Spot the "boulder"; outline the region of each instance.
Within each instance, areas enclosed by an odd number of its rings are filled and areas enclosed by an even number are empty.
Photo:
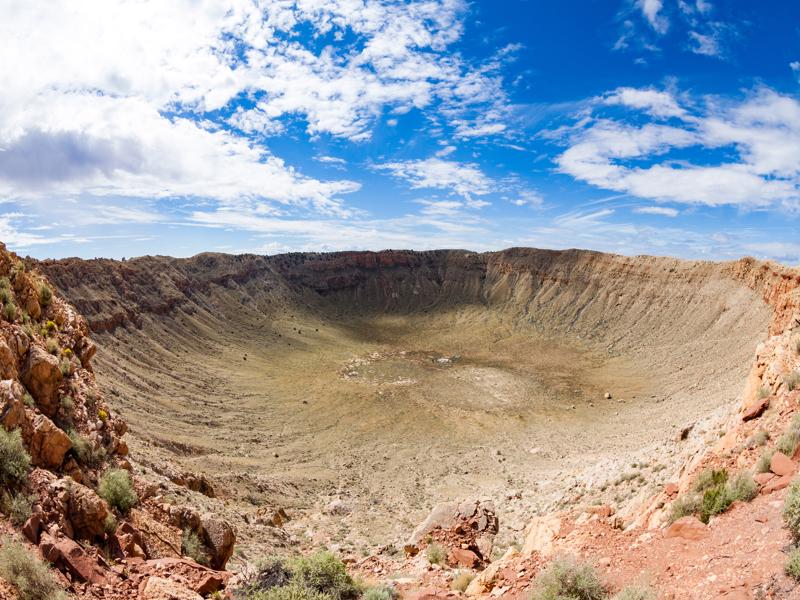
[[[797,465],[786,455],[780,452],[775,452],[771,458],[770,467],[770,471],[780,477],[794,474]]]
[[[698,519],[692,516],[687,516],[679,519],[672,523],[664,532],[664,538],[680,538],[695,541],[703,539],[709,535],[709,528]]]
[[[66,517],[70,524],[76,537],[90,540],[105,535],[105,521],[109,514],[106,503],[91,489],[74,481],[70,478],[62,478],[55,482],[50,489],[51,493],[55,496],[66,498],[65,505]]]
[[[56,540],[47,534],[43,534],[40,549],[45,560],[52,564],[57,568],[70,574],[72,578],[80,581],[103,586],[107,581],[105,575],[95,559],[84,551],[82,547],[68,537]]]
[[[42,414],[35,414],[31,426],[31,433],[28,441],[28,450],[33,465],[53,469],[59,467],[63,462],[65,454],[71,449],[72,445],[68,435],[54,424],[49,418]]]
[[[58,358],[48,353],[39,346],[34,345],[29,350],[22,374],[22,380],[25,385],[36,401],[38,406],[46,415],[51,417],[55,415],[59,407],[58,389],[64,379],[59,366]]]
[[[764,472],[766,473],[760,473],[756,474],[753,478],[756,483],[760,486],[764,486],[776,477],[772,472]]]
[[[769,406],[770,402],[770,397],[768,396],[763,398],[757,398],[751,401],[744,409],[742,415],[742,420],[746,422],[760,417]]]
[[[499,521],[496,515],[494,505],[491,501],[473,501],[443,503],[434,507],[425,520],[414,531],[405,545],[407,549],[415,548],[426,536],[436,530],[451,532],[459,542],[459,547],[463,544],[478,552],[483,559],[490,559],[494,538],[499,528]]]
[[[212,568],[220,570],[224,569],[227,562],[233,553],[236,538],[235,533],[230,524],[223,520],[215,517],[208,512],[201,517],[201,527],[203,534],[204,541],[210,553],[209,561]]]
[[[181,527],[171,527],[160,522],[154,518],[146,511],[134,508],[130,512],[129,516],[131,523],[139,532],[144,543],[143,549],[149,557],[158,559],[175,558],[181,558]]]
[[[117,528],[115,532],[109,539],[109,547],[113,555],[118,559],[137,558],[147,558],[144,548],[144,542],[141,534],[130,522],[122,522]]]
[[[554,550],[554,541],[558,536],[562,522],[560,517],[556,515],[535,516],[527,526],[525,532],[525,540],[522,551],[523,555],[528,556],[537,553],[544,557],[548,557],[552,555]]]
[[[33,544],[38,545],[39,541],[39,536],[42,526],[42,516],[40,512],[34,512],[26,521],[22,528],[23,535]]]
[[[515,548],[509,548],[500,560],[492,563],[472,580],[466,590],[465,595],[469,597],[480,596],[489,592],[493,589],[496,580],[499,572],[512,561],[521,555]]]
[[[455,566],[472,569],[479,565],[480,559],[475,552],[468,549],[459,548],[455,548],[450,551],[448,558],[448,562],[451,566]]]
[[[0,337],[0,378],[14,380],[18,378],[18,357],[6,341],[6,340]]]
[[[139,589],[139,596],[140,600],[203,600],[202,596],[198,593],[190,589],[175,581],[160,577],[150,577],[143,581]]]
[[[9,431],[17,428],[21,428],[24,434],[29,431],[29,423],[27,418],[23,399],[25,391],[23,387],[16,381],[5,379],[0,382],[0,423]]]
[[[775,477],[764,486],[761,490],[761,494],[769,494],[773,492],[781,490],[789,486],[793,481],[793,475],[789,474],[781,477]]]

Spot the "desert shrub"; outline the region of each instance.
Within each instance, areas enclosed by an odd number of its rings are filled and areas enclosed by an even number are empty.
[[[43,335],[48,336],[53,334],[57,332],[58,328],[56,323],[52,320],[48,320],[42,327],[43,331]]]
[[[532,600],[600,600],[605,597],[605,589],[595,571],[590,565],[577,562],[573,559],[554,559],[548,566],[535,580]]]
[[[765,450],[761,455],[759,459],[756,464],[755,469],[757,473],[765,473],[770,471],[771,459],[774,454],[774,450]]]
[[[648,586],[629,586],[623,589],[612,597],[611,600],[655,600],[656,596],[653,590]]]
[[[104,531],[109,535],[113,534],[117,529],[118,525],[118,521],[113,513],[108,513],[103,522]]]
[[[34,407],[35,406],[35,402],[32,396],[29,392],[25,392],[24,396],[23,397],[23,402],[26,406],[30,407]]]
[[[746,444],[748,448],[754,448],[764,446],[770,438],[769,432],[765,430],[760,430],[753,434],[748,440]]]
[[[345,600],[357,598],[359,594],[359,588],[347,572],[345,566],[333,553],[325,551],[319,551],[308,556],[292,560],[289,565],[292,576],[292,581],[310,590],[325,594],[336,600]]]
[[[455,576],[451,585],[452,589],[457,591],[464,592],[475,577],[474,573],[467,571],[460,571]]]
[[[745,472],[740,472],[735,478],[728,483],[729,495],[731,502],[738,501],[748,502],[753,500],[758,494],[758,486],[754,480],[751,473]]]
[[[800,442],[800,437],[797,432],[791,430],[784,433],[778,440],[776,444],[776,449],[784,454],[791,457]]]
[[[30,517],[32,513],[32,508],[33,502],[31,497],[24,493],[21,492],[14,495],[11,500],[9,508],[9,516],[13,524],[18,527],[23,525]]]
[[[243,582],[234,594],[235,598],[249,599],[272,588],[287,586],[291,583],[292,574],[285,559],[272,557],[265,560],[261,560],[257,565],[255,571],[246,571],[243,575]]]
[[[0,288],[0,302],[4,305],[13,302],[13,297],[10,289],[6,288]]]
[[[62,358],[59,364],[60,371],[64,377],[69,377],[72,370],[72,366],[70,360],[67,358]]]
[[[706,469],[698,475],[695,481],[694,489],[699,492],[703,492],[720,485],[723,485],[727,482],[728,476],[727,470],[723,469],[719,470],[713,469]]]
[[[28,552],[23,545],[5,537],[0,548],[0,576],[17,590],[19,600],[66,600],[66,595],[48,567]]]
[[[98,412],[98,417],[100,421],[105,423],[108,419],[109,415],[107,411],[103,409],[99,409]]]
[[[187,529],[183,531],[182,540],[182,554],[191,558],[200,565],[207,565],[209,562],[209,557],[204,546],[199,537],[195,532]]]
[[[446,559],[446,554],[445,550],[442,546],[438,544],[433,543],[429,544],[426,550],[426,557],[428,561],[432,564],[443,564]]]
[[[46,284],[42,283],[39,287],[39,301],[42,306],[46,306],[49,305],[52,299],[52,291]]]
[[[783,518],[788,528],[796,540],[800,539],[800,481],[795,481],[788,489],[785,499],[783,511]]]
[[[683,517],[693,515],[700,511],[701,499],[698,494],[688,493],[677,498],[672,504],[670,508],[669,521],[671,523]]]
[[[797,581],[800,581],[800,548],[795,548],[790,552],[788,560],[785,565],[785,573]]]
[[[293,583],[286,586],[278,587],[273,587],[266,590],[250,592],[245,596],[239,596],[246,600],[333,600],[330,595],[307,588],[299,584]]]
[[[792,373],[788,374],[784,377],[784,383],[789,391],[792,391],[800,388],[800,371],[793,371]]]
[[[6,319],[11,322],[16,321],[18,310],[16,304],[11,301],[5,304],[3,311]]]
[[[79,462],[88,466],[97,466],[105,460],[106,456],[106,450],[101,446],[95,447],[90,441],[72,429],[67,432],[72,445],[72,449],[77,457]]]
[[[8,432],[0,425],[0,484],[4,487],[14,487],[22,481],[27,475],[30,465],[30,458],[24,446],[19,430]]]
[[[734,501],[751,501],[757,494],[757,486],[750,473],[744,472],[739,473],[735,478],[729,480],[727,470],[706,470],[699,475],[695,483],[694,491],[680,497],[672,504],[669,519],[671,523],[684,516],[695,515],[703,522],[707,523],[711,517],[726,511]]]
[[[397,592],[393,587],[385,585],[371,587],[365,590],[361,597],[361,600],[395,600],[398,596]]]
[[[109,505],[125,514],[138,502],[138,498],[133,488],[131,478],[129,473],[122,469],[109,469],[103,475],[100,480],[98,488],[98,493]]]
[[[60,399],[60,405],[62,409],[66,412],[71,412],[74,408],[74,401],[72,397],[68,396],[65,396]]]
[[[771,395],[770,390],[765,386],[761,386],[763,387],[760,387],[757,393],[757,398],[759,399],[763,399],[768,397]]]
[[[45,344],[46,351],[53,355],[58,355],[60,349],[58,342],[55,338],[48,338]]]
[[[0,277],[0,290],[9,290],[11,285],[10,282],[9,278],[4,276],[5,277]]]

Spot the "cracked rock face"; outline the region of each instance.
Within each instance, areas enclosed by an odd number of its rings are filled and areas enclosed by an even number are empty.
[[[54,416],[58,410],[59,406],[58,390],[63,380],[63,375],[59,367],[59,360],[39,346],[33,346],[29,351],[22,375],[22,381],[35,400],[40,409],[49,417]]]

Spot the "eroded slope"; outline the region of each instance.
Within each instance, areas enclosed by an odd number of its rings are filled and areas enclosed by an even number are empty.
[[[745,283],[737,265],[614,256],[587,252],[518,249],[477,255],[465,251],[299,254],[272,257],[205,255],[183,260],[155,256],[123,262],[70,260],[42,263],[49,277],[89,320],[98,343],[98,375],[114,403],[130,423],[139,455],[166,455],[190,470],[210,472],[241,505],[235,512],[255,515],[276,504],[292,507],[315,542],[337,542],[353,549],[402,538],[436,500],[489,495],[500,501],[508,542],[532,513],[564,496],[576,476],[596,478],[597,487],[619,474],[608,462],[624,464],[653,444],[669,464],[667,443],[679,427],[735,405],[756,344],[763,339],[772,311]],[[326,516],[317,512],[332,499],[341,499],[350,514]],[[606,460],[604,469],[587,475],[586,466]],[[638,494],[635,481],[614,494]],[[247,527],[254,540],[269,532]],[[654,473],[648,484],[658,485],[660,475]]]

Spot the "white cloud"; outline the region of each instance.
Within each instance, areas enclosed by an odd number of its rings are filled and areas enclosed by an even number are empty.
[[[669,20],[661,14],[663,7],[663,0],[636,0],[637,5],[652,28],[659,34],[665,34],[669,28]]]
[[[694,31],[690,31],[689,34],[691,43],[690,46],[691,51],[698,54],[714,57],[721,57],[723,53],[721,45],[720,36],[718,32],[711,32],[704,34]]]
[[[678,216],[679,212],[677,209],[666,207],[647,206],[643,207],[637,207],[633,209],[633,213],[663,216],[674,218]]]
[[[544,202],[544,198],[538,192],[531,190],[522,190],[516,197],[511,200],[511,203],[517,206],[541,207]]]
[[[633,108],[644,110],[653,116],[660,117],[679,117],[685,114],[684,109],[680,107],[672,94],[651,88],[645,89],[622,87],[605,96],[604,103],[611,105],[622,105]]]
[[[569,148],[556,159],[560,171],[598,187],[626,193],[643,198],[713,206],[736,205],[748,208],[780,206],[793,211],[800,207],[800,102],[769,90],[761,90],[738,105],[722,105],[709,99],[706,113],[685,115],[680,125],[668,126],[652,123],[632,125],[616,120],[592,118],[583,120],[568,135]],[[662,157],[676,150],[691,150],[697,155],[727,147],[736,149],[738,160],[711,156],[711,164],[697,164]]]
[[[378,165],[374,168],[381,170],[386,170],[396,177],[404,180],[414,189],[440,189],[449,191],[463,197],[471,207],[478,208],[485,206],[487,202],[475,199],[474,196],[482,196],[491,193],[495,188],[494,182],[488,177],[474,164],[448,161],[437,158],[430,159],[395,162]]]
[[[496,59],[487,65],[473,65],[448,49],[462,34],[466,3],[462,0],[312,0],[255,2],[248,0],[89,0],[77,3],[59,0],[43,4],[0,0],[0,82],[0,149],[0,195],[19,200],[76,195],[146,197],[197,196],[228,204],[241,197],[308,206],[327,212],[345,212],[340,196],[359,188],[355,181],[322,181],[302,175],[266,149],[263,138],[284,133],[288,121],[300,120],[310,135],[334,135],[357,141],[369,138],[374,120],[387,109],[399,114],[415,108],[433,111],[459,136],[491,135],[501,131],[506,101]],[[247,97],[250,108],[236,108],[239,99]]]
[[[800,61],[794,61],[789,64],[790,68],[796,76],[800,79]]]
[[[326,164],[343,165],[347,164],[345,160],[341,158],[324,155],[314,157],[316,161]]]

